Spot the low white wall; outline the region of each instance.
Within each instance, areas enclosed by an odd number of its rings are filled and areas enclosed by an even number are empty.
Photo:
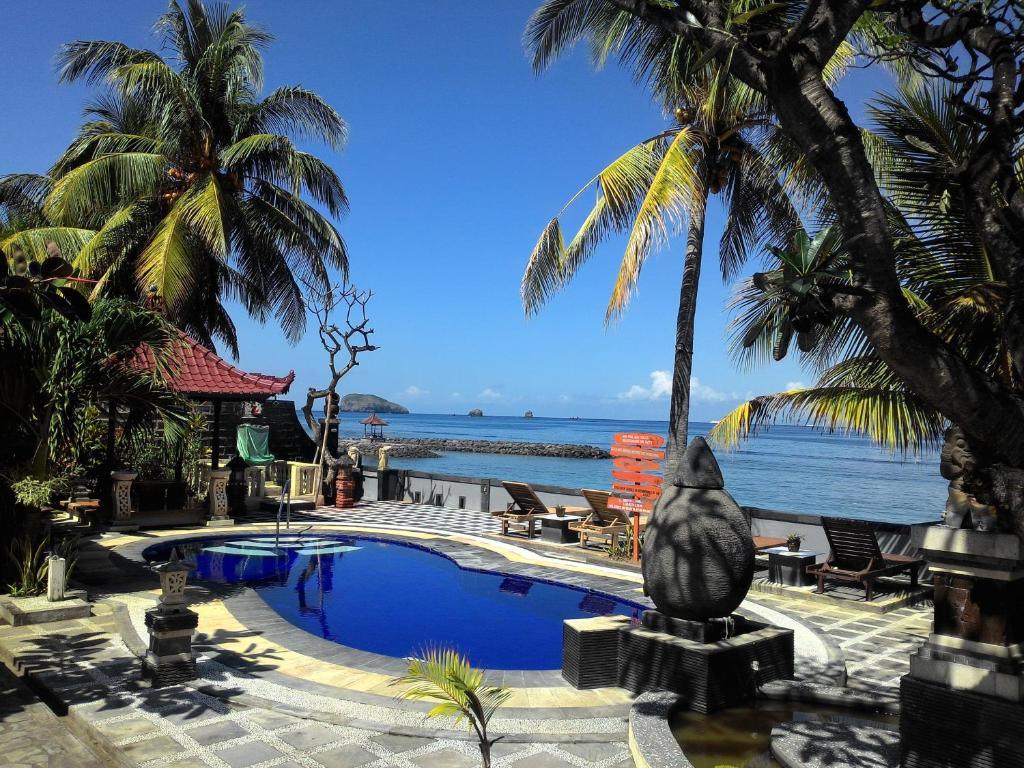
[[[498,480],[433,474],[410,470],[395,469],[402,480],[406,502],[418,499],[421,503],[489,512],[503,510],[512,500]],[[818,516],[752,507],[743,507],[749,518],[753,535],[783,538],[794,532],[802,537],[804,547],[821,553],[822,560],[830,549]],[[929,524],[905,525],[872,521],[882,551],[911,555],[916,551],[911,542],[911,529]],[[548,505],[587,506],[585,499],[574,489],[538,484],[530,484],[538,496]],[[376,469],[366,469],[365,474],[364,499],[379,499]]]

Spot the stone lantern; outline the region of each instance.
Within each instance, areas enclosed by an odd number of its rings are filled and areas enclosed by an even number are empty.
[[[158,606],[145,611],[145,623],[150,635],[149,646],[144,663],[144,675],[156,687],[178,684],[196,677],[194,656],[192,650],[192,636],[198,624],[198,614],[185,607],[185,590],[188,574],[193,566],[179,560],[174,551],[170,561],[155,567],[160,579],[161,593]]]

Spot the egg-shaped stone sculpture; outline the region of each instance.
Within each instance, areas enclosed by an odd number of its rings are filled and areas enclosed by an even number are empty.
[[[704,439],[698,436],[687,447],[675,483],[666,485],[656,503],[644,535],[642,567],[645,591],[662,613],[675,618],[701,621],[729,616],[745,598],[752,582],[754,566],[754,550],[750,527],[741,509],[724,487],[724,481],[716,459]]]

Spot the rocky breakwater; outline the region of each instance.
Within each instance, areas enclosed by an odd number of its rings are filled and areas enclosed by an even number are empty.
[[[391,458],[436,458],[440,452],[462,452],[567,458],[596,459],[610,458],[608,451],[598,447],[586,445],[505,441],[437,438],[395,438],[386,438],[385,443],[360,440],[355,443],[364,454],[375,453],[382,444],[392,445]]]

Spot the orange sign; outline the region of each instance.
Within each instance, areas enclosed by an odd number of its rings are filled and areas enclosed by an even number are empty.
[[[609,452],[614,457],[626,457],[648,459],[664,459],[665,451],[633,447],[621,445],[611,445]]]
[[[614,509],[618,509],[625,512],[634,514],[648,512],[653,509],[653,502],[640,500],[635,498],[631,499],[627,499],[616,497],[611,497],[608,502],[608,507]]]
[[[660,459],[664,459],[665,453],[661,448],[665,443],[665,439],[659,435],[647,433],[616,433],[609,453],[614,457],[612,475],[612,491],[628,494],[631,498],[611,497],[607,503],[610,508],[619,510],[633,515],[633,561],[639,560],[639,514],[652,511],[655,499],[660,495],[662,483]]]

